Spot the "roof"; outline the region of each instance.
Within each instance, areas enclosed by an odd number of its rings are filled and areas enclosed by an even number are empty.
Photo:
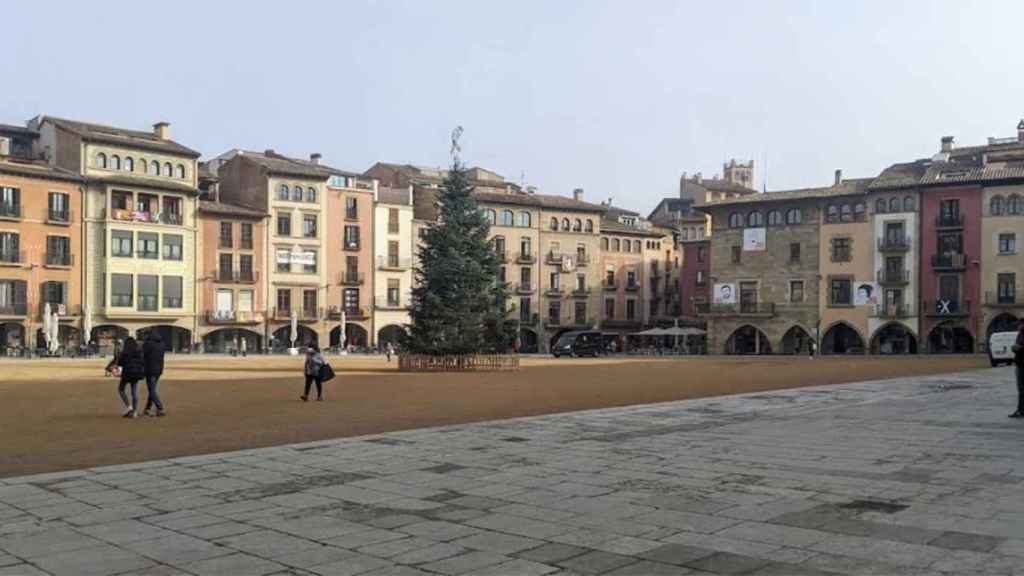
[[[229,203],[199,200],[199,212],[204,213],[251,218],[262,218],[267,216],[267,213],[241,206]]]
[[[635,226],[631,226],[612,219],[603,219],[600,225],[602,233],[628,234],[641,236],[654,237],[661,237],[666,235],[667,233],[661,230],[653,228],[642,228]]]
[[[870,184],[875,180],[872,178],[845,179],[837,186],[821,187],[776,191],[736,198],[731,198],[713,201],[695,209],[705,211],[724,206],[758,204],[785,201],[801,200],[862,194],[866,194]]]
[[[699,182],[692,179],[685,179],[681,181],[681,188],[684,189],[692,187],[697,187],[716,192],[722,192],[737,193],[743,195],[756,194],[756,190],[725,180],[711,178],[713,179],[703,179]]]
[[[41,161],[34,161],[12,158],[14,157],[0,157],[0,173],[26,177],[52,179],[73,182],[82,182],[83,178],[75,173],[46,163]]]
[[[571,198],[553,195],[537,194],[530,194],[516,191],[512,193],[474,190],[473,195],[479,203],[496,204],[534,208],[595,213],[603,213],[607,208],[606,206],[577,201]],[[418,186],[414,190],[414,196],[415,218],[426,220],[437,220],[436,200],[442,189]]]
[[[172,140],[165,140],[160,138],[152,132],[131,130],[46,116],[41,118],[40,123],[47,120],[62,128],[80,136],[83,140],[143,149],[198,158],[201,154]]]
[[[39,135],[38,131],[23,126],[3,124],[0,124],[0,133],[15,134],[23,135],[28,137],[37,138]]]
[[[378,189],[378,195],[377,199],[378,203],[387,204],[407,206],[411,205],[410,198],[410,194],[408,188],[393,188],[380,186]]]

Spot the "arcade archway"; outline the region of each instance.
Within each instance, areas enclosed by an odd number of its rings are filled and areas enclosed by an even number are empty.
[[[318,334],[307,326],[298,323],[296,332],[297,336],[295,343],[295,347],[299,348],[319,346]],[[280,351],[288,349],[291,345],[291,326],[283,326],[273,332],[272,336],[274,341],[274,351]]]
[[[973,353],[975,349],[974,336],[967,328],[952,322],[944,322],[934,327],[930,332],[928,338],[928,352],[934,354],[964,354]]]
[[[247,329],[223,328],[207,333],[203,338],[203,350],[208,353],[229,353],[235,351],[241,351],[243,341],[245,344],[245,351],[255,353],[263,350],[263,340],[260,334]]]
[[[739,328],[732,333],[726,341],[724,353],[734,355],[757,355],[772,354],[771,344],[763,331],[751,325],[746,325]]]
[[[384,349],[389,343],[396,348],[398,348],[406,333],[405,329],[401,325],[388,325],[380,329],[377,336],[377,344],[378,348]]]
[[[359,324],[351,323],[345,324],[345,337],[343,342],[341,336],[341,327],[337,326],[331,331],[329,336],[331,347],[347,346],[364,347],[368,346],[368,331]]]
[[[864,341],[860,334],[852,327],[844,322],[840,322],[831,326],[824,334],[821,345],[821,354],[862,354],[866,351]]]
[[[518,352],[523,353],[535,353],[539,352],[539,339],[537,334],[534,330],[527,328],[520,328],[518,339]]]
[[[873,336],[870,349],[872,354],[887,355],[917,354],[917,341],[915,335],[903,324],[896,322],[891,322],[878,329]]]
[[[781,354],[797,354],[808,353],[812,339],[805,329],[799,326],[793,326],[786,332],[781,341]]]
[[[156,325],[137,330],[137,339],[143,341],[152,333],[156,333],[163,343],[165,350],[172,352],[187,352],[191,350],[191,331],[181,327],[166,325]]]
[[[986,331],[986,344],[994,332],[1014,332],[1018,330],[1019,323],[1019,319],[1010,313],[1001,313],[991,320]]]

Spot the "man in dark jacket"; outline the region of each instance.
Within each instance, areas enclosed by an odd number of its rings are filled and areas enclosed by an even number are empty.
[[[1008,416],[1012,418],[1024,418],[1024,320],[1018,324],[1018,331],[1015,343],[1012,348],[1014,353],[1016,368],[1016,381],[1018,393],[1018,401],[1017,410]]]
[[[155,405],[157,411],[155,415],[161,417],[165,415],[164,407],[157,390],[159,381],[164,369],[164,355],[165,351],[163,342],[155,331],[151,331],[143,346],[143,357],[145,369],[145,375],[148,393],[147,403],[143,415],[151,416],[151,407]]]

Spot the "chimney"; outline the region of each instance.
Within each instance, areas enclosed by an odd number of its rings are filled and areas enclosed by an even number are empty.
[[[318,165],[322,156],[320,153],[311,153],[310,156],[310,162]]]
[[[581,202],[583,201],[584,188],[576,188],[573,192],[573,197],[574,201]]]
[[[1017,134],[1018,142],[1024,142],[1024,118],[1017,124]]]
[[[169,132],[170,123],[163,121],[153,124],[153,130],[154,134],[161,140],[169,140],[170,137]]]
[[[945,136],[941,138],[941,152],[946,153],[951,152],[953,147],[954,137],[952,136]]]
[[[701,172],[697,172],[694,178],[694,179],[697,184],[701,184],[703,181],[702,174]]]
[[[836,169],[835,171],[834,178],[835,178],[834,182],[834,186],[838,187],[842,182],[842,170],[840,169]]]
[[[272,157],[276,156],[276,153],[274,149],[265,149],[264,154],[264,156],[268,157]]]

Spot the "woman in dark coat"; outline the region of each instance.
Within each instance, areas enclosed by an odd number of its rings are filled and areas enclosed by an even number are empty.
[[[118,388],[118,393],[126,408],[123,414],[124,418],[135,418],[138,414],[138,383],[145,375],[145,368],[142,353],[135,339],[130,337],[125,340],[124,345],[117,359],[117,364],[121,369],[120,380]],[[124,388],[129,385],[131,386],[131,402],[130,404]]]
[[[304,367],[305,382],[304,393],[299,397],[303,402],[308,401],[311,385],[315,383],[317,392],[317,401],[323,401],[322,384],[322,375],[321,371],[326,363],[326,359],[315,345],[308,349]]]

